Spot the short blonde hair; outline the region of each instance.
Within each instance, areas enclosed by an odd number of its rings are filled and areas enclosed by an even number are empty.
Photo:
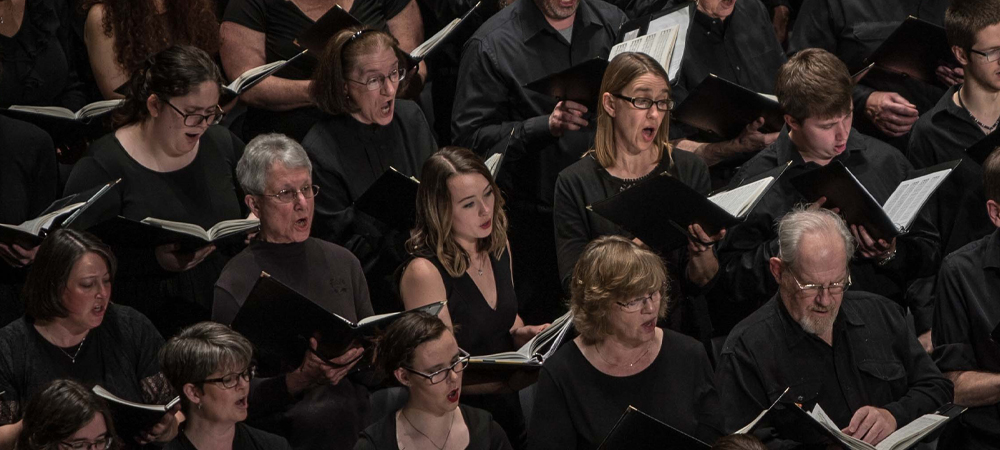
[[[610,317],[616,302],[657,292],[662,295],[657,318],[665,318],[668,305],[667,287],[668,275],[662,259],[650,250],[622,236],[601,236],[589,243],[575,266],[571,282],[570,308],[574,315],[574,325],[586,345],[603,341],[610,333]]]

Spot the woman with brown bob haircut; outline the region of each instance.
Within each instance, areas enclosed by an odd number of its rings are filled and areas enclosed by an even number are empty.
[[[25,406],[23,428],[14,448],[18,450],[58,450],[80,448],[106,450],[122,448],[121,443],[116,435],[111,415],[104,401],[91,391],[75,381],[60,379],[51,382]]]
[[[629,405],[705,442],[713,442],[725,428],[717,393],[714,387],[712,368],[703,345],[692,338],[655,326],[667,311],[667,271],[659,256],[642,246],[620,236],[602,236],[588,244],[576,265],[572,276],[570,306],[579,336],[562,347],[546,361],[540,372],[532,418],[528,431],[529,449],[596,449]]]
[[[63,228],[48,235],[40,246],[24,289],[27,315],[0,330],[0,392],[4,392],[0,405],[0,448],[8,448],[27,425],[27,405],[56,377],[71,379],[87,386],[100,385],[121,399],[146,404],[167,404],[175,395],[158,367],[157,353],[163,341],[149,320],[135,310],[111,302],[112,283],[116,262],[108,247],[89,233]],[[178,418],[171,412],[164,415],[159,423],[135,436],[120,436],[126,445],[171,441],[177,432]]]
[[[313,77],[312,92],[317,105],[331,116],[313,126],[302,143],[313,164],[313,182],[322,187],[316,197],[312,236],[344,246],[357,256],[365,269],[372,299],[376,301],[395,298],[392,288],[394,271],[403,262],[405,233],[394,229],[391,224],[374,223],[369,216],[357,221],[353,204],[384,173],[393,169],[407,176],[416,175],[421,165],[438,148],[424,114],[414,102],[395,98],[400,83],[408,74],[395,38],[386,33],[368,28],[354,27],[338,32],[328,44]],[[398,304],[372,303],[376,314],[396,310]]]
[[[673,104],[667,74],[657,61],[642,53],[624,53],[614,58],[604,74],[598,108],[595,146],[578,161],[561,172],[556,182],[553,209],[558,263],[564,287],[568,290],[572,270],[587,243],[600,236],[611,235],[633,236],[621,227],[587,209],[588,205],[610,197],[639,183],[665,173],[706,196],[711,188],[707,165],[691,152],[674,151],[669,141],[669,111]],[[711,245],[725,233],[709,237],[698,224],[688,227],[689,239],[687,249],[679,249],[666,255],[672,272],[684,275],[672,281],[671,289],[676,299],[671,315],[670,328],[706,340],[711,329],[707,316],[695,314],[701,309],[692,306],[699,299],[693,295],[714,278],[718,271],[718,263]]]
[[[525,326],[519,315],[511,271],[511,256],[507,242],[507,221],[498,187],[483,162],[467,148],[446,147],[430,157],[424,165],[418,190],[416,224],[407,243],[407,249],[415,258],[401,271],[400,292],[405,308],[410,309],[438,301],[449,301],[439,316],[450,328],[453,324],[458,345],[473,355],[485,355],[517,349],[547,325]],[[517,395],[510,393],[506,386],[469,386],[467,394],[509,392],[501,395],[465,395],[466,403],[490,411],[515,443],[523,427]]]

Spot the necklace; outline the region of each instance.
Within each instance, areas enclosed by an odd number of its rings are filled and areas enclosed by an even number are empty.
[[[958,100],[960,105],[969,115],[976,124],[983,129],[986,130],[986,134],[992,133],[1000,124],[1000,115],[992,126],[988,126],[978,120],[974,114],[966,107],[962,98],[962,93],[964,89],[964,85],[963,87],[959,89],[958,96]]]
[[[485,265],[486,259],[485,257],[479,257],[480,263],[479,267],[477,268],[476,269],[479,276],[483,276],[484,272],[483,269]],[[471,262],[470,264],[471,267]],[[471,257],[470,260],[471,261]]]
[[[59,350],[69,358],[71,362],[71,364],[75,364],[75,362],[81,351],[86,338],[86,336],[84,336],[83,340],[79,343],[76,350],[72,355],[63,348],[58,346],[56,346]]]
[[[628,367],[631,368],[648,354],[652,346],[652,341],[650,341],[650,344],[646,346],[645,351],[637,358],[632,362],[628,364]],[[595,349],[597,350],[598,354],[603,361],[607,364],[615,367],[622,366],[622,363],[613,363],[611,362],[603,356],[598,345],[595,345]]]
[[[452,412],[452,418],[449,425],[448,432],[443,443],[439,446],[426,434],[414,425],[408,418],[405,413],[405,410],[401,410],[400,412],[404,419],[410,426],[412,428],[429,441],[433,446],[439,450],[442,450],[446,445],[450,437],[451,432],[454,424],[454,409]]]

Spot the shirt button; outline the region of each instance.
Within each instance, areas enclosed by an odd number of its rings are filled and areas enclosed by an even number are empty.
[[[804,397],[800,395],[801,396],[798,396],[796,401],[800,403],[803,402],[804,398]]]

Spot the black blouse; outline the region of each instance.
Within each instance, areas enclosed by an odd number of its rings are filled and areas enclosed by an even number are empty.
[[[242,423],[237,423],[234,438],[232,444],[232,450],[291,450],[291,447],[285,439],[279,436],[253,428]],[[178,434],[176,438],[165,446],[163,450],[198,450],[182,431]]]
[[[465,449],[470,450],[508,450],[512,448],[502,428],[494,421],[488,412],[465,405],[458,405],[469,432],[469,444]],[[386,415],[383,419],[370,426],[362,432],[359,440],[355,446],[354,450],[398,450],[399,448],[396,438],[396,412]]]

